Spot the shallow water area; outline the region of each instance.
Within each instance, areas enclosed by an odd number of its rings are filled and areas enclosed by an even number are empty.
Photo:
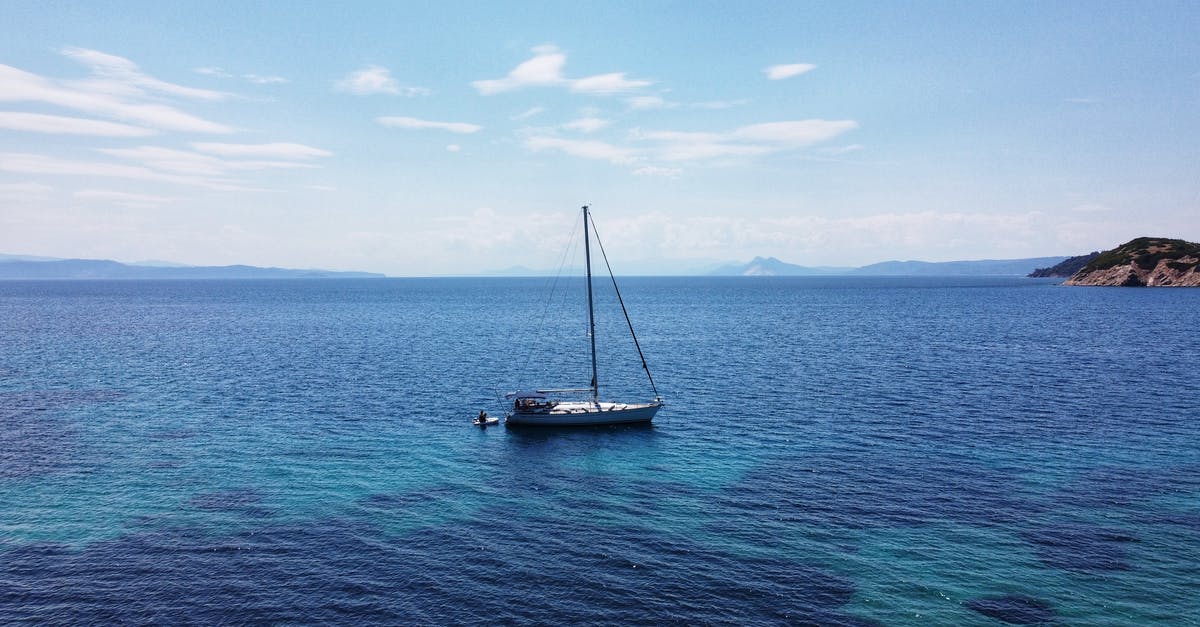
[[[526,385],[579,386],[590,378],[581,306],[556,314],[534,297],[544,279],[0,282],[0,622],[259,622],[412,623],[553,622],[799,624],[1200,624],[1200,604],[1191,591],[1200,573],[1200,382],[1190,368],[1200,348],[1194,328],[1200,290],[1065,288],[1048,281],[1000,278],[737,278],[624,278],[621,288],[666,406],[651,425],[559,430],[471,426],[480,408],[502,416],[501,392]],[[652,397],[610,295],[598,294],[601,396],[639,401]]]

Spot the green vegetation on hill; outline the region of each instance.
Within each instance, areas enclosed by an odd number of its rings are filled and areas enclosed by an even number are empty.
[[[1088,254],[1071,257],[1051,267],[1039,268],[1030,273],[1027,277],[1036,278],[1059,277],[1067,278],[1074,275],[1100,254],[1097,250]]]
[[[1200,244],[1177,239],[1142,237],[1100,254],[1083,268],[1084,272],[1100,271],[1126,264],[1132,263],[1145,270],[1153,269],[1162,259],[1171,260],[1170,268],[1183,271],[1196,267],[1197,262],[1179,262],[1178,260],[1187,257],[1200,258]]]

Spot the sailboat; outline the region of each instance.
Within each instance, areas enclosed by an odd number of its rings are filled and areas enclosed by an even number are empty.
[[[585,204],[582,208],[590,348],[592,378],[590,388],[558,389],[541,389],[513,392],[505,395],[514,402],[506,415],[506,424],[520,425],[563,426],[605,425],[650,422],[664,403],[658,392],[621,296],[606,255],[603,255],[616,295],[654,395],[654,399],[647,402],[600,401],[597,368],[595,322],[593,298],[589,226],[591,222],[589,206]],[[560,400],[559,395],[590,393],[590,397],[583,400]],[[603,246],[597,234],[597,241],[603,254]]]

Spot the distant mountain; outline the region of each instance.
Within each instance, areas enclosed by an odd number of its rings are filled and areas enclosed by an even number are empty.
[[[1025,276],[1039,267],[1052,266],[1064,261],[1067,257],[1042,257],[1035,258],[1008,260],[982,260],[939,262],[909,261],[887,261],[861,267],[850,271],[851,275],[888,276]]]
[[[359,272],[338,272],[315,269],[302,270],[278,268],[266,268],[242,265],[222,266],[191,266],[175,267],[130,265],[108,260],[73,259],[44,261],[12,260],[0,257],[0,279],[254,279],[277,278],[383,278],[382,274]]]
[[[1200,244],[1179,239],[1141,237],[1099,254],[1063,284],[1072,285],[1138,287],[1148,286],[1200,287]]]
[[[1101,254],[1097,250],[1088,254],[1070,257],[1054,266],[1036,269],[1027,276],[1031,278],[1048,278],[1052,277],[1063,278],[1069,278],[1075,274],[1094,259]]]
[[[8,261],[58,261],[62,258],[47,257],[26,255],[0,254],[0,263]]]
[[[757,257],[745,264],[731,264],[719,267],[707,274],[715,276],[808,276],[846,274],[852,268],[827,267],[810,267],[797,265],[784,262],[772,257],[767,258]]]

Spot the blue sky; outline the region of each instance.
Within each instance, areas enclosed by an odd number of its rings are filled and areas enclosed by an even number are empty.
[[[1200,240],[1200,5],[1195,2],[807,3],[794,2],[414,3],[82,3],[5,1],[0,52],[0,252],[52,256],[368,270],[397,275],[474,273],[513,266],[554,267],[579,205],[590,202],[618,272],[676,273],[760,255],[806,265],[860,265],[888,259],[948,260],[1078,254],[1149,234]]]

